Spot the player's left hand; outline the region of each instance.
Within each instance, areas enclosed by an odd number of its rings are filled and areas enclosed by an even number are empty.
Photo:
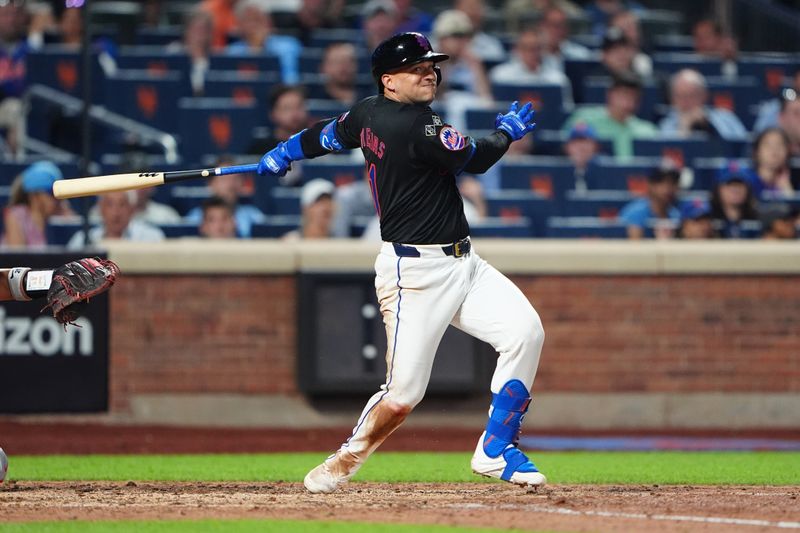
[[[291,167],[292,158],[290,156],[285,142],[280,142],[276,147],[266,153],[261,159],[257,168],[257,174],[262,175],[284,176]]]
[[[109,289],[114,283],[120,272],[119,268],[113,261],[96,258],[85,258],[65,264],[54,271],[51,285],[47,295],[48,304],[45,309],[50,308],[55,319],[62,324],[73,323],[81,313],[81,307],[93,297]]]
[[[495,128],[503,131],[508,134],[512,141],[518,140],[534,129],[536,125],[533,121],[535,113],[531,102],[526,103],[521,109],[518,109],[518,102],[514,101],[511,105],[508,113],[504,114],[498,114],[495,123]]]

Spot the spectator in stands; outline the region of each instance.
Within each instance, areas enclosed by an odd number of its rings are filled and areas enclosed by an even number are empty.
[[[448,10],[439,14],[434,23],[433,35],[435,40],[433,47],[451,58],[440,64],[443,81],[437,93],[449,123],[458,130],[466,130],[466,111],[471,108],[488,107],[492,101],[491,89],[483,63],[469,50],[473,28],[469,18],[462,11]]]
[[[737,75],[737,68],[736,61],[738,54],[738,47],[735,39],[731,36],[724,33],[722,27],[715,21],[708,19],[704,19],[695,23],[692,31],[694,48],[695,53],[712,58],[720,59],[722,62],[722,72],[723,76],[731,78]]]
[[[202,221],[199,227],[199,236],[211,239],[230,239],[237,238],[236,225],[233,208],[228,202],[221,198],[214,196],[204,201],[202,205]]]
[[[471,41],[470,50],[474,56],[485,62],[500,62],[506,59],[506,51],[501,41],[494,35],[483,31],[484,18],[486,7],[485,0],[454,0],[453,7],[455,9],[464,12],[469,18],[474,30]]]
[[[267,54],[276,56],[280,63],[282,82],[287,83],[297,83],[299,79],[299,57],[303,46],[295,37],[274,34],[272,19],[264,3],[260,0],[240,0],[236,7],[236,14],[238,22],[239,34],[241,39],[227,46],[226,53],[230,55],[249,54]]]
[[[591,51],[584,46],[569,40],[569,20],[564,10],[555,6],[544,10],[538,29],[543,45],[543,56],[542,63],[545,68],[565,73],[564,60],[586,60],[592,57]]]
[[[339,102],[349,107],[362,97],[366,97],[366,94],[360,94],[356,82],[358,74],[358,63],[355,45],[349,43],[342,42],[330,44],[326,49],[320,67],[320,72],[323,78],[323,89],[325,98]]]
[[[771,99],[763,102],[759,105],[758,114],[753,129],[753,133],[758,133],[770,127],[778,127],[780,123],[779,117],[785,104],[797,100],[800,93],[800,69],[799,67],[792,78],[792,82],[790,87],[785,87],[781,92],[778,98]],[[797,154],[800,155],[800,150]]]
[[[628,239],[657,238],[671,238],[675,236],[675,231],[681,219],[681,214],[676,204],[676,196],[680,174],[676,168],[666,161],[649,176],[647,196],[631,201],[621,211],[619,217],[622,222],[626,224]]]
[[[735,161],[732,161],[718,171],[716,178],[716,184],[712,192],[711,204],[712,216],[722,238],[742,238],[745,234],[747,223],[758,220],[755,197],[753,189],[758,179],[751,170]]]
[[[253,205],[241,203],[241,199],[244,194],[244,176],[240,174],[216,175],[207,183],[211,196],[220,198],[230,205],[233,211],[238,235],[248,239],[251,235],[252,225],[256,223],[264,223],[266,218],[263,212]],[[203,208],[199,206],[189,211],[184,220],[189,223],[201,224],[203,217]],[[220,160],[216,166],[227,166],[225,160]]]
[[[590,73],[591,76],[604,77],[639,75],[635,72],[633,60],[636,55],[636,49],[627,38],[620,28],[612,27],[607,30],[602,39],[601,52],[601,59],[600,63],[596,69]]]
[[[579,191],[585,191],[589,188],[587,181],[587,175],[596,158],[600,151],[599,145],[595,131],[591,126],[585,123],[576,123],[569,132],[567,140],[564,145],[564,152],[574,167],[575,183],[575,189]]]
[[[396,32],[419,32],[427,35],[431,32],[434,21],[433,17],[429,14],[415,7],[413,0],[393,0],[397,11],[397,20],[398,24]]]
[[[336,28],[340,19],[344,5],[344,0],[302,0],[296,12],[280,14],[275,13],[273,17],[276,27],[300,40],[304,46],[309,46],[314,30]]]
[[[793,157],[800,157],[800,91],[796,91],[792,89],[787,89],[783,94],[781,107],[778,125],[788,136],[790,143],[790,152]]]
[[[223,49],[228,43],[228,38],[236,32],[237,28],[237,19],[235,10],[238,0],[204,0],[200,5],[200,9],[210,14],[214,23],[213,36],[213,45],[215,49]]]
[[[684,204],[681,208],[681,217],[680,226],[678,229],[678,237],[684,239],[712,239],[717,237],[712,218],[710,205],[705,200],[699,199],[695,199]]]
[[[760,219],[762,227],[762,238],[769,240],[792,240],[797,238],[798,234],[797,229],[798,217],[798,213],[788,205],[783,203],[767,204],[762,208]]]
[[[59,213],[60,209],[59,203],[52,194],[52,186],[55,181],[62,178],[61,172],[52,162],[42,161],[33,164],[24,170],[13,184],[8,206],[5,210],[3,219],[5,230],[2,240],[2,245],[11,246],[40,247],[47,245],[46,230],[49,218]]]
[[[449,60],[441,64],[443,82],[440,91],[458,90],[467,92],[486,101],[492,101],[491,90],[484,66],[478,57],[471,52],[470,44],[474,29],[468,16],[463,12],[456,10],[446,10],[437,17],[434,24],[433,35],[436,41],[436,49],[450,56]]]
[[[760,133],[756,138],[753,144],[753,168],[758,178],[754,192],[758,198],[765,194],[772,197],[792,196],[795,192],[791,181],[790,164],[790,141],[788,135],[782,130],[778,128],[769,128]]]
[[[611,23],[612,18],[619,13],[626,11],[632,11],[641,14],[645,11],[641,5],[633,1],[619,0],[595,0],[585,7],[585,13],[588,17],[590,22],[592,31],[595,35],[600,36],[604,35]]]
[[[705,133],[714,138],[721,138],[725,140],[740,140],[747,136],[747,131],[736,115],[725,109],[707,106],[708,92],[705,77],[696,70],[688,69],[683,69],[673,75],[670,84],[670,97],[671,107],[669,112],[660,123],[660,130],[663,135],[685,137],[695,133]]]
[[[155,189],[153,188],[135,190],[137,199],[134,218],[138,219],[153,225],[172,224],[177,224],[181,222],[181,218],[178,212],[172,207],[168,205],[154,201],[152,198]]]
[[[83,7],[70,7],[63,10],[60,17],[59,24],[59,34],[61,46],[74,51],[80,51],[83,46],[83,34],[84,30],[83,26],[82,11]],[[118,51],[116,45],[113,41],[106,37],[93,37],[92,44],[93,49],[98,55],[97,60],[104,73],[108,76],[116,73],[116,59]]]
[[[28,16],[27,43],[30,49],[37,50],[42,48],[45,44],[45,35],[57,32],[57,21],[51,4],[44,2],[28,2],[25,6]]]
[[[302,86],[278,85],[272,88],[268,101],[270,110],[269,119],[272,126],[269,137],[255,140],[248,150],[249,154],[262,154],[274,148],[279,142],[288,140],[290,136],[308,126],[309,119],[304,90]],[[302,162],[293,162],[292,167],[285,176],[280,178],[280,182],[285,185],[294,185],[302,179]]]
[[[636,117],[635,113],[638,108],[641,94],[641,82],[636,76],[632,75],[616,76],[606,94],[606,106],[582,106],[570,116],[564,127],[564,131],[569,132],[575,124],[582,122],[587,124],[593,128],[599,138],[613,141],[614,153],[617,158],[628,158],[633,156],[633,139],[652,138],[656,135],[658,130],[654,124]]]
[[[207,11],[200,9],[193,9],[187,12],[184,22],[182,40],[171,43],[167,46],[167,52],[175,54],[186,54],[189,58],[191,65],[189,75],[191,85],[194,95],[199,96],[203,94],[206,74],[209,68],[209,57],[211,53],[213,33],[213,20]]]
[[[392,36],[396,31],[398,23],[398,19],[397,10],[392,0],[370,0],[364,4],[361,11],[362,21],[362,27],[364,35],[364,44],[367,52],[371,54],[374,49],[382,42]]]
[[[517,34],[523,27],[527,27],[541,18],[543,13],[552,8],[557,8],[565,14],[571,19],[579,19],[585,17],[582,8],[575,3],[569,0],[506,0],[504,7],[504,13],[506,20],[506,25],[508,33]]]
[[[140,220],[134,219],[136,200],[136,195],[134,191],[120,191],[105,194],[99,197],[98,202],[102,223],[90,229],[88,233],[88,243],[85,239],[85,234],[82,230],[75,233],[67,244],[67,248],[73,250],[96,245],[105,239],[118,239],[142,242],[158,242],[164,240],[165,236],[160,229]]]
[[[25,89],[25,63],[30,47],[23,39],[25,27],[24,20],[24,12],[17,2],[3,2],[0,6],[0,130],[4,130],[5,136],[0,141],[0,152],[15,153],[19,147],[19,122],[23,114],[21,97]]]
[[[649,79],[653,73],[653,67],[652,60],[643,50],[642,37],[639,18],[633,11],[622,11],[611,17],[611,24],[610,28],[619,28],[633,50],[633,56],[631,64],[631,69],[643,79]]]
[[[376,208],[366,172],[363,179],[337,187],[333,196],[336,207],[332,223],[331,236],[338,238],[347,238],[352,236],[352,228],[359,219],[364,219],[375,216]]]
[[[317,178],[308,182],[303,186],[300,197],[302,213],[301,227],[286,234],[283,238],[287,240],[312,239],[326,239],[332,236],[332,226],[335,207],[333,196],[336,188],[333,183],[325,179]]]
[[[563,88],[564,100],[570,106],[572,102],[572,89],[569,81],[565,74],[561,71],[549,68],[542,61],[542,48],[539,33],[536,29],[531,28],[522,31],[518,37],[515,44],[512,59],[493,68],[489,76],[492,83],[499,84],[527,85],[544,84],[554,84],[559,85]]]

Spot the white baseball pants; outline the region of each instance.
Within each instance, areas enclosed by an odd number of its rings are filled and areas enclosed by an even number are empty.
[[[491,391],[497,393],[508,380],[519,379],[530,392],[545,338],[540,318],[523,293],[506,277],[478,256],[475,251],[458,258],[445,255],[440,245],[414,245],[421,257],[399,257],[391,243],[384,243],[375,263],[377,294],[387,333],[387,378],[381,389],[368,401],[350,438],[342,447],[363,461],[402,420],[403,416],[388,432],[380,431],[379,439],[375,438],[376,426],[384,424],[386,416],[380,413],[389,405],[411,409],[421,401],[427,387],[436,351],[447,326],[451,324],[469,334],[492,345],[498,353],[497,366],[491,382]]]

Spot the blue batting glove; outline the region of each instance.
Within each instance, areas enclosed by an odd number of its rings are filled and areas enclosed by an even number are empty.
[[[518,110],[518,102],[514,101],[511,105],[508,113],[504,114],[498,114],[495,123],[495,128],[503,131],[508,134],[512,141],[518,140],[534,129],[536,125],[533,121],[535,113],[531,102],[526,103],[522,108]]]
[[[277,146],[265,154],[261,159],[257,168],[258,175],[265,175],[284,176],[290,168],[292,160],[285,142],[280,142]]]

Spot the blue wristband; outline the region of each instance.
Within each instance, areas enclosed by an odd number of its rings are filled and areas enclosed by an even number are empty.
[[[305,129],[293,135],[287,140],[285,144],[287,149],[287,152],[293,162],[294,161],[305,159],[305,155],[302,148],[300,136],[306,131]]]

